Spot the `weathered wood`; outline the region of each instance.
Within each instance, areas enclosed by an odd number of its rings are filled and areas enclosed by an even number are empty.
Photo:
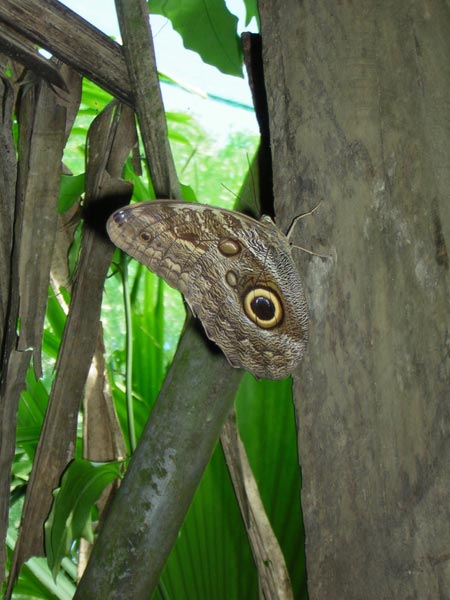
[[[37,76],[58,87],[65,89],[65,83],[54,63],[47,59],[39,53],[37,48],[26,38],[10,27],[4,22],[0,22],[0,49],[9,57],[23,65]]]
[[[35,371],[40,375],[40,351],[47,298],[50,266],[56,227],[58,193],[60,168],[66,132],[66,110],[63,97],[55,95],[46,82],[27,81],[23,86],[17,113],[19,125],[19,159],[16,179],[15,145],[7,146],[12,135],[11,108],[6,102],[3,115],[5,130],[1,133],[3,150],[2,163],[11,172],[4,172],[2,187],[2,213],[5,218],[2,228],[5,235],[2,245],[3,267],[9,286],[2,289],[5,312],[2,316],[2,334],[2,368],[0,386],[0,463],[1,467],[0,496],[5,498],[1,514],[0,535],[3,541],[6,531],[11,467],[14,457],[16,415],[20,393],[25,386],[25,376],[33,351]],[[3,578],[4,554],[0,558],[0,569]],[[6,100],[11,92],[9,81],[4,95]]]
[[[10,28],[20,33],[23,37],[49,51],[56,57],[105,89],[122,101],[132,105],[134,101],[130,89],[128,74],[121,46],[61,3],[54,0],[3,0],[0,4],[0,29],[5,24]]]
[[[16,95],[10,80],[4,76],[4,67],[2,63],[2,77],[0,81],[0,120],[0,276],[0,496],[3,500],[0,504],[0,586],[3,582],[6,560],[6,548],[4,543],[8,526],[9,497],[11,476],[11,467],[15,451],[16,433],[16,418],[19,395],[23,388],[23,384],[31,356],[31,352],[19,353],[14,350],[17,339],[17,319],[19,304],[18,250],[13,238],[19,239],[19,235],[14,231],[17,216],[22,211],[16,200],[17,161],[12,129],[13,111]]]
[[[116,0],[116,7],[123,43],[123,48],[135,101],[135,105],[154,191],[157,198],[174,198],[181,199],[181,191],[169,142],[164,108],[157,69],[153,42],[148,15],[147,3],[143,0],[136,1]],[[154,126],[157,121],[159,126]]]
[[[93,461],[104,462],[119,460],[124,460],[126,456],[126,445],[115,408],[108,380],[104,356],[105,352],[103,340],[103,329],[100,323],[97,347],[91,365],[85,387],[83,401],[83,458]]]
[[[433,0],[425,4],[399,0],[387,0],[346,3],[289,0],[283,4],[260,0],[260,5],[274,164],[274,188],[278,215],[286,227],[292,217],[323,201],[316,216],[299,224],[296,237],[301,245],[333,256],[329,261],[300,254],[298,263],[305,276],[311,312],[311,339],[308,357],[294,378],[299,427],[299,452],[303,477],[302,499],[307,541],[309,595],[311,599],[392,600],[448,598],[450,587],[450,468],[449,392],[450,374],[447,240],[450,235],[450,129],[449,125],[450,69],[450,21],[447,3]]]
[[[260,494],[255,476],[252,471],[245,448],[239,433],[236,421],[236,412],[232,411],[225,423],[221,435],[221,443],[228,469],[241,513],[258,575],[260,597],[272,600],[293,600],[293,593],[290,579],[283,554],[268,517]]]
[[[8,78],[3,78],[3,63],[2,65],[2,76],[0,80],[0,340],[2,340],[2,353],[4,335],[7,329],[8,307],[8,301],[10,292],[11,264],[11,256],[13,241],[15,202],[15,189],[17,173],[17,163],[12,129],[13,117],[13,109],[15,101],[15,92]],[[4,57],[0,55],[1,64]]]
[[[52,257],[58,219],[57,210],[63,152],[81,97],[81,77],[77,74],[71,73],[68,66],[61,70],[61,80],[66,76],[71,92],[66,94],[61,89],[57,95],[48,83],[41,81],[37,86],[25,85],[23,89],[22,102],[32,102],[32,112],[25,123],[19,116],[21,132],[26,131],[26,137],[22,136],[19,157],[19,176],[23,198],[23,214],[21,214],[21,237],[16,242],[19,246],[19,286],[20,304],[19,308],[20,332],[16,348],[20,351],[33,348],[33,360],[37,378],[42,378],[41,357],[41,346],[48,293]],[[75,103],[75,109],[67,125],[67,107]]]

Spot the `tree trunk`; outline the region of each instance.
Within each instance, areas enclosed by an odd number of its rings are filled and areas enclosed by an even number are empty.
[[[304,274],[311,315],[309,355],[295,376],[295,393],[299,426],[299,453],[303,477],[302,500],[306,532],[310,600],[449,599],[450,565],[449,303],[448,257],[446,243],[450,234],[450,119],[450,12],[448,3],[432,0],[427,3],[395,0],[349,2],[289,0],[281,4],[260,0],[266,79],[271,126],[276,206],[284,230],[292,216],[304,212],[322,200],[319,210],[299,226],[293,241],[318,253],[331,254],[328,260],[299,253],[300,272]]]

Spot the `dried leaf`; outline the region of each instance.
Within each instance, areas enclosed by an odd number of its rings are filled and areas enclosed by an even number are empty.
[[[10,598],[13,582],[23,563],[31,556],[43,554],[43,526],[48,514],[52,498],[52,491],[58,484],[61,474],[73,456],[75,445],[78,409],[97,342],[103,286],[114,248],[106,236],[104,211],[116,208],[114,201],[126,205],[131,195],[131,184],[120,179],[124,159],[136,142],[134,115],[131,109],[110,104],[96,119],[89,135],[89,150],[86,179],[89,214],[90,219],[84,226],[82,248],[68,317],[56,365],[56,375],[51,392],[47,411],[27,490],[23,513],[20,533],[15,549],[6,598]],[[122,165],[117,157],[122,157]]]
[[[225,423],[221,438],[221,442],[232,481],[248,535],[250,545],[258,572],[260,588],[260,597],[275,600],[294,600],[289,576],[281,549],[271,526],[263,505],[262,500],[241,439],[236,424],[235,412],[233,412]]]
[[[23,206],[19,255],[19,291],[20,299],[19,316],[21,327],[17,346],[18,350],[33,349],[34,365],[37,378],[42,377],[41,360],[41,346],[50,275],[50,269],[56,232],[58,214],[57,209],[62,158],[66,137],[66,100],[56,95],[47,83],[42,82],[35,87],[29,88],[22,101],[29,105],[20,113],[24,118],[20,120],[21,129],[27,143],[22,143],[19,155],[19,189],[23,191]],[[79,102],[81,82],[80,77],[71,79],[74,84],[73,95]]]

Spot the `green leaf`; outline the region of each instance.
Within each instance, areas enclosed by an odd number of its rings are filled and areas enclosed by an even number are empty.
[[[181,36],[185,47],[198,53],[203,61],[216,67],[226,74],[242,77],[242,51],[239,37],[237,33],[237,17],[229,12],[224,0],[176,0],[152,0],[148,2],[150,13],[163,15],[170,19],[174,28]]]
[[[113,96],[86,78],[83,78],[83,87],[80,113],[85,114],[89,114],[96,116],[113,98]]]
[[[258,24],[258,30],[260,30],[260,21],[258,8],[257,4],[257,0],[243,0],[246,8],[246,14],[245,25],[248,26],[252,18],[255,18]]]
[[[58,205],[58,211],[60,214],[72,207],[72,206],[84,192],[84,186],[85,178],[84,173],[75,176],[71,175],[61,175],[60,190]]]
[[[256,599],[258,595],[258,582],[254,564],[242,519],[231,483],[220,444],[218,444],[202,479],[182,528],[163,572],[161,582],[166,592],[164,596],[158,593],[153,595],[152,600],[187,598],[198,600],[225,599]]]
[[[68,559],[64,559],[61,570],[55,582],[44,557],[31,557],[22,567],[18,578],[14,585],[12,599],[17,600],[28,600],[41,598],[45,600],[72,600],[76,588],[75,583],[77,575],[76,566]],[[9,569],[11,563],[13,551],[17,541],[17,534],[23,506],[23,498],[18,501],[11,503],[9,525],[6,540],[6,546],[8,558],[7,564]]]
[[[46,317],[51,330],[55,336],[61,340],[66,322],[66,315],[59,301],[56,297],[53,291],[49,288],[49,297]],[[62,296],[67,305],[70,304],[70,296],[64,288],[61,288],[59,292]]]
[[[181,188],[182,194],[183,199],[188,202],[196,202],[197,200],[196,195],[194,191],[191,187],[187,185],[181,184]]]
[[[45,545],[48,564],[55,580],[63,558],[68,555],[73,541],[82,536],[91,541],[92,537],[91,516],[93,507],[105,487],[121,475],[120,463],[115,462],[99,464],[84,460],[74,460],[70,464],[62,478],[61,487],[54,491],[54,500],[50,514],[45,526]]]

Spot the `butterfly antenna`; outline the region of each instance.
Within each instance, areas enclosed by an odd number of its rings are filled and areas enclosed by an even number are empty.
[[[197,152],[197,148],[194,148],[188,157],[183,167],[182,166],[181,174],[183,175],[190,163],[193,158]]]
[[[310,255],[319,257],[325,259],[331,259],[332,257],[331,255],[321,254],[315,252],[305,248],[301,246],[292,244],[291,247],[292,248],[298,249],[309,254]]]
[[[235,200],[240,200],[240,198],[238,194],[237,194],[227,186],[223,183],[221,183],[222,187],[225,189],[232,195],[237,199]]]
[[[319,207],[321,203],[321,199],[314,208],[307,212],[301,214],[294,218],[286,234],[286,236],[289,240],[295,226],[297,222],[304,218],[304,217],[312,215]],[[333,257],[329,255],[320,254],[298,245],[292,244],[291,243],[291,247],[298,249],[309,254],[310,255],[315,256],[326,259],[330,259]]]
[[[292,233],[297,222],[304,218],[304,217],[312,215],[319,207],[322,201],[320,200],[316,206],[314,208],[307,212],[301,214],[295,217],[292,221],[290,225],[286,234],[286,236],[289,240]]]

